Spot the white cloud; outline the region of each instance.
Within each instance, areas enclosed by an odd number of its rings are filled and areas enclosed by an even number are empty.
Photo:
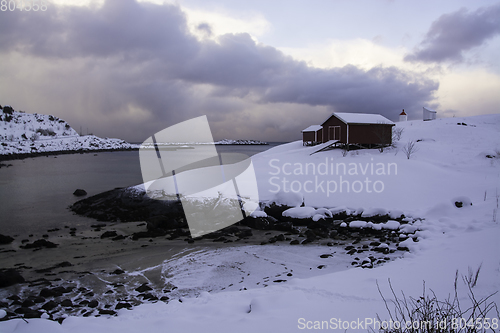
[[[313,45],[309,45],[303,48],[278,47],[281,51],[293,57],[298,60],[304,60],[311,66],[321,68],[325,68],[342,67],[346,65],[353,65],[361,68],[367,70],[377,66],[389,67],[390,66],[395,66],[399,68],[409,68],[408,64],[403,61],[403,56],[407,51],[404,47],[396,48],[389,48],[366,39],[357,38],[352,40],[330,40],[323,44]]]
[[[212,11],[183,7],[180,8],[186,13],[188,26],[191,33],[201,39],[208,37],[216,38],[218,36],[228,33],[248,33],[255,39],[269,31],[271,24],[266,20],[264,16],[258,13],[250,13],[243,15],[238,15],[235,13],[230,13],[222,9]],[[211,27],[212,36],[209,36],[197,27],[201,24],[207,24]]]
[[[498,113],[500,112],[500,96],[498,93],[500,90],[500,76],[495,74],[489,73],[479,68],[478,70],[447,73],[440,80],[440,86],[436,94],[437,99],[440,104],[440,109],[445,110],[456,110],[455,116],[465,116]],[[451,116],[450,113],[445,116]]]

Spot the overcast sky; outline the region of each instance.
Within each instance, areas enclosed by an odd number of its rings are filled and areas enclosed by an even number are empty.
[[[421,119],[422,106],[434,108],[440,117],[465,116],[500,112],[500,1],[403,1],[375,0],[357,1],[313,0],[309,1],[281,0],[265,1],[201,0],[159,1],[112,0],[92,2],[83,0],[64,1],[49,2],[46,11],[0,11],[0,104],[10,104],[17,110],[56,115],[66,120],[78,131],[82,129],[104,137],[117,137],[138,143],[164,128],[200,115],[207,115],[215,138],[254,139],[269,141],[287,141],[301,139],[300,131],[312,124],[320,124],[333,112],[379,113],[396,122],[403,107],[411,119]]]

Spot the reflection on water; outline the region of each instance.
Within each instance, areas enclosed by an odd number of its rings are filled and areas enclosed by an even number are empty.
[[[73,227],[87,227],[96,221],[83,217],[75,215],[66,208],[80,199],[72,194],[78,188],[85,189],[90,196],[119,187],[126,187],[142,183],[138,151],[126,151],[91,154],[78,154],[31,158],[21,160],[7,161],[13,166],[0,168],[0,233],[14,235],[42,232],[52,228]],[[278,144],[242,146],[231,145],[225,146],[217,146],[218,153],[235,152],[242,153],[250,156],[273,147]]]

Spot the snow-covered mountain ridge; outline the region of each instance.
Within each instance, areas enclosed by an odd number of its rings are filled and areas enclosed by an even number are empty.
[[[133,149],[137,149],[138,145],[131,144],[119,139],[102,138],[92,135],[80,135],[65,121],[57,117],[51,115],[33,114],[15,111],[11,106],[0,107],[0,155],[34,154],[70,151],[122,150]]]

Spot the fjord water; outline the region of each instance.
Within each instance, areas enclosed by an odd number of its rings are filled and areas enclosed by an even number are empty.
[[[81,188],[87,191],[87,197],[119,187],[133,186],[142,183],[142,178],[138,151],[119,151],[115,152],[76,154],[31,158],[2,162],[13,166],[0,168],[0,234],[5,234],[13,236],[44,233],[49,229],[69,227],[88,229],[95,220],[76,215],[69,210],[68,206],[81,199],[73,195],[74,190]],[[267,145],[218,145],[216,150],[220,153],[241,153],[250,156],[280,144],[274,143]]]

